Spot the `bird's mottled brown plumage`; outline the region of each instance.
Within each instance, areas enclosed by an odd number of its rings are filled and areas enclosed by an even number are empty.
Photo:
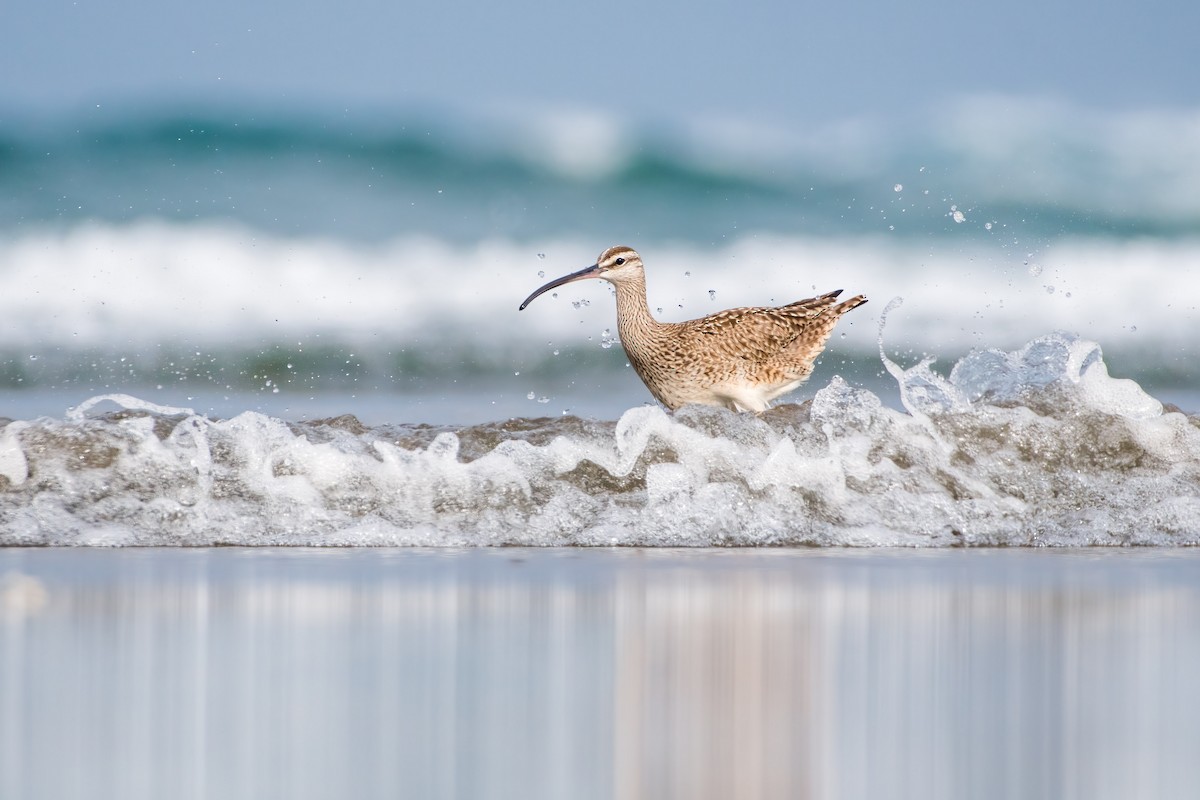
[[[542,292],[572,281],[593,278],[607,279],[616,289],[619,337],[631,363],[654,397],[672,410],[692,402],[758,412],[765,410],[771,400],[798,387],[808,376],[840,316],[867,301],[862,294],[838,303],[839,290],[779,307],[734,308],[698,319],[675,323],[660,323],[652,317],[647,302],[644,269],[640,256],[633,249],[618,245],[603,252],[594,266],[557,279],[538,289],[521,306],[522,310]]]

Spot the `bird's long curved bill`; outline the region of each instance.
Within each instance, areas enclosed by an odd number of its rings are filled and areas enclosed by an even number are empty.
[[[536,290],[530,295],[525,300],[520,306],[518,310],[524,310],[535,298],[544,293],[559,286],[575,281],[599,276],[599,265],[595,264],[586,268],[551,281]]]

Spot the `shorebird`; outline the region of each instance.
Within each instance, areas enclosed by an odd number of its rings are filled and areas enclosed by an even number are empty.
[[[799,387],[807,378],[840,316],[868,301],[862,294],[837,303],[841,290],[778,307],[750,307],[729,309],[702,318],[675,323],[661,323],[652,316],[648,306],[643,262],[636,251],[623,245],[605,249],[594,265],[551,281],[534,291],[518,308],[523,311],[535,298],[549,290],[571,282],[593,278],[605,279],[615,286],[619,338],[633,368],[656,399],[672,411],[690,403],[722,406],[733,410],[760,413],[769,407],[770,401]]]

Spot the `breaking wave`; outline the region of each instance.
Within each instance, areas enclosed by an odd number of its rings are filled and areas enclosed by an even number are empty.
[[[887,408],[876,395],[836,377],[808,403],[778,407],[758,417],[692,406],[671,415],[656,407],[634,407],[613,423],[572,417],[513,420],[459,428],[418,425],[363,426],[353,415],[297,424],[250,411],[223,421],[117,394],[91,398],[60,419],[11,420],[0,433],[0,545],[414,545],[745,546],[1191,545],[1200,543],[1200,420],[1163,406],[1134,382],[1110,377],[1097,343],[1055,332],[1012,352],[975,350],[943,378],[925,360],[906,369],[883,357],[899,384],[904,410]]]
[[[927,236],[956,235],[985,223],[1023,236],[1193,237],[1200,234],[1196,186],[1200,119],[1194,111],[1101,113],[1039,105],[1036,101],[983,97],[943,109],[930,118],[840,122],[814,129],[755,127],[720,122],[616,125],[599,113],[519,111],[510,118],[417,112],[395,120],[335,120],[266,109],[127,109],[99,119],[0,120],[0,176],[9,190],[0,197],[0,231],[144,220],[230,222],[283,236],[316,235],[371,242],[414,233],[467,242],[496,237],[524,240],[576,234],[606,238],[614,231],[642,231],[647,226],[662,239],[705,242],[755,231],[779,234]]]

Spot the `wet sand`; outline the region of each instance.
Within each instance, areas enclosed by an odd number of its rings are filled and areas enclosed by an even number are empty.
[[[646,797],[1184,798],[1200,788],[1200,682],[1200,550],[908,550],[272,549],[12,549],[0,550],[0,796],[13,798]]]

